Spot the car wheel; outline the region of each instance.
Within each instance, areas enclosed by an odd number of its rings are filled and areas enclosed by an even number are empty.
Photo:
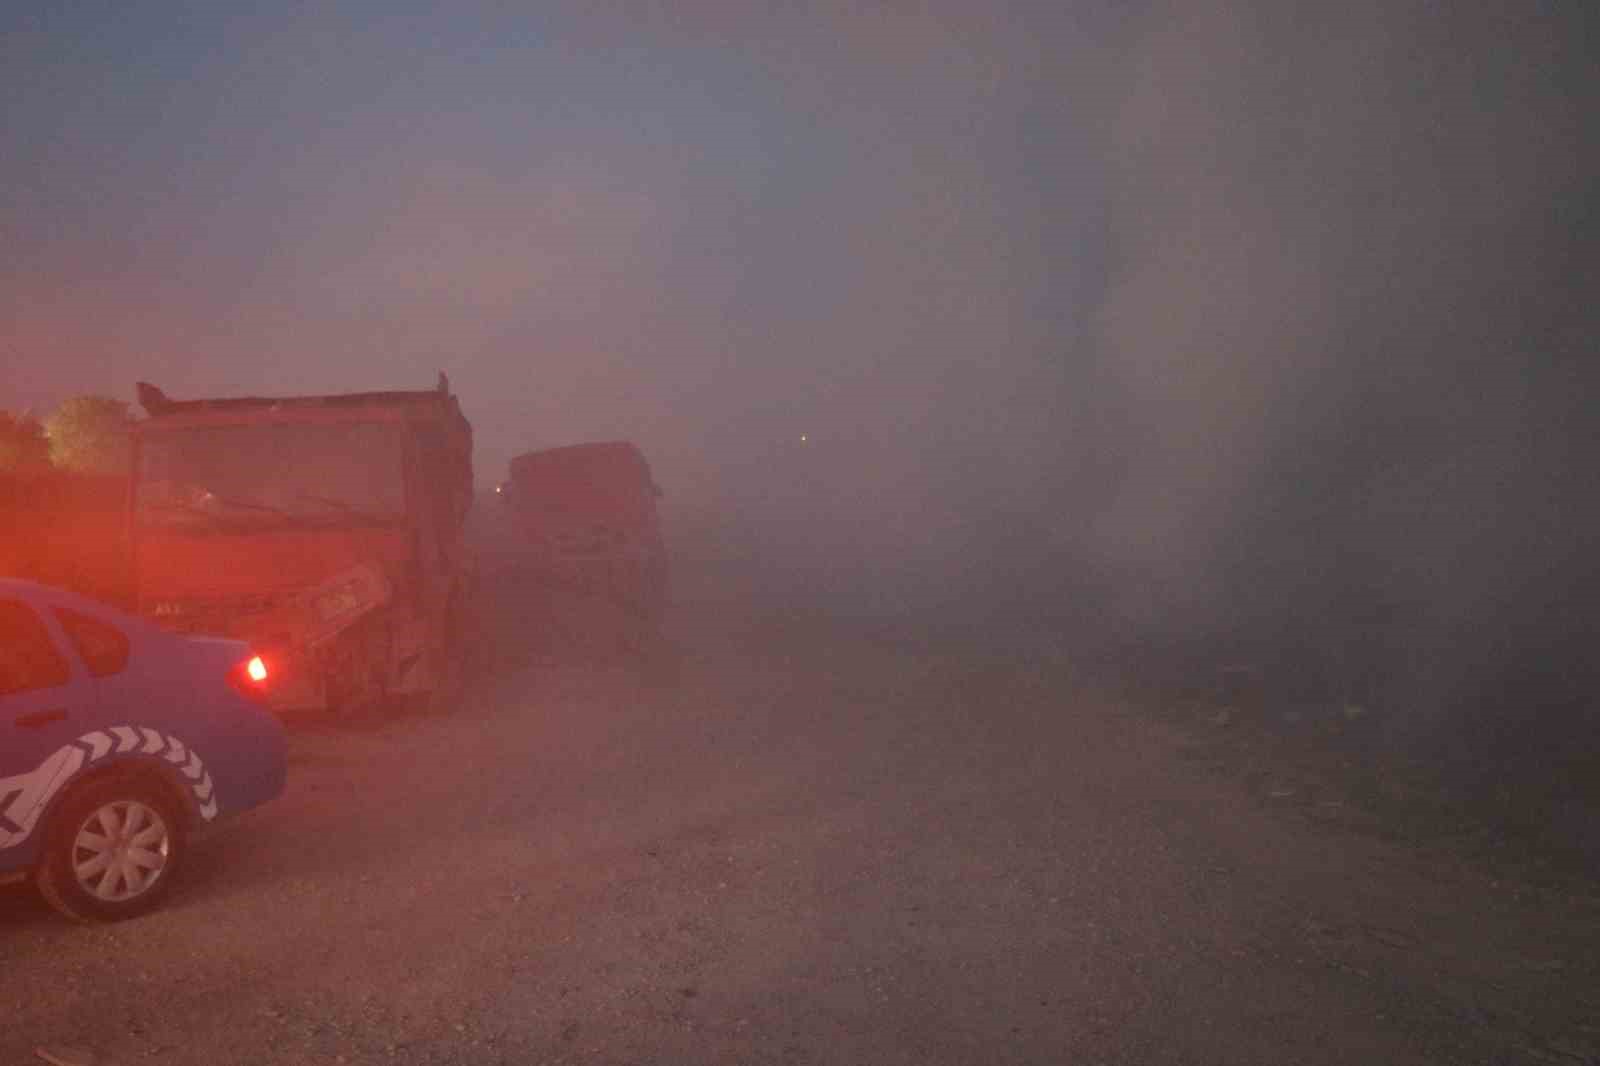
[[[153,783],[127,778],[93,782],[70,794],[52,821],[44,858],[34,877],[42,897],[64,915],[79,921],[118,921],[143,915],[162,903],[185,851],[186,842],[180,817],[171,800]]]

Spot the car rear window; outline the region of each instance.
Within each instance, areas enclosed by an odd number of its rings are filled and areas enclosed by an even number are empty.
[[[43,621],[28,604],[16,600],[0,600],[0,695],[65,685],[69,679],[69,666],[55,646]]]
[[[74,645],[90,673],[97,677],[109,676],[120,672],[127,667],[130,650],[130,639],[115,626],[68,608],[58,608],[55,612],[58,620]]]

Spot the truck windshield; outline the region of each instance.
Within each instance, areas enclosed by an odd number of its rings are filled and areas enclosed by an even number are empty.
[[[136,490],[136,518],[141,525],[172,526],[295,523],[389,522],[405,514],[402,432],[397,422],[339,423],[296,422],[186,427],[146,432],[141,444]]]

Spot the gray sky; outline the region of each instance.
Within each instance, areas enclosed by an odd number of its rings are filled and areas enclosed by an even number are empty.
[[[1061,16],[860,15],[842,5],[805,15],[749,16],[745,5],[669,4],[673,14],[580,15],[590,5],[504,6],[364,4],[261,10],[259,5],[45,5],[9,22],[4,44],[6,297],[7,401],[40,405],[86,389],[130,397],[132,380],[148,376],[175,394],[318,391],[430,383],[435,369],[447,369],[481,431],[484,460],[497,469],[515,449],[591,436],[634,436],[667,455],[693,455],[727,435],[747,448],[809,434],[925,435],[970,405],[1014,403],[1015,369],[1047,357],[1059,271],[1071,271],[1071,247],[1049,248],[1059,196],[1094,198],[1059,186],[1072,129],[1052,64],[1083,44]]]

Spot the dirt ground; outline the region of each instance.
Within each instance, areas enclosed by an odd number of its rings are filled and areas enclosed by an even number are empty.
[[[64,1062],[259,1063],[1600,1063],[1600,893],[1582,880],[1533,877],[1448,847],[1387,836],[1350,817],[1334,785],[1311,794],[1292,766],[1230,761],[1179,721],[1134,710],[1076,666],[1072,648],[1018,633],[963,640],[903,626],[833,623],[751,603],[717,574],[682,572],[664,646],[630,655],[591,638],[608,620],[539,603],[490,553],[479,669],[457,705],[390,716],[294,723],[289,792],[200,843],[166,910],[113,928],[68,925],[21,888],[0,890],[0,1063]]]

